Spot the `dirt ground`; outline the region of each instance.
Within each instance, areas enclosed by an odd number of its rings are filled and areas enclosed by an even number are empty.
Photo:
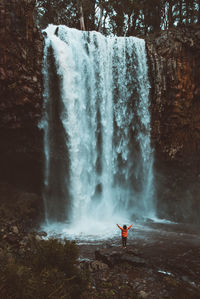
[[[98,241],[83,242],[79,244],[80,254],[80,259],[85,265],[92,264],[89,268],[91,273],[91,290],[89,298],[168,298],[187,299],[192,298],[196,299],[200,298],[200,238],[199,227],[181,224],[162,224],[151,222],[143,228],[134,228],[129,231],[127,249],[122,249],[121,244],[120,232],[119,238],[115,237],[102,242]],[[102,264],[92,268],[92,267],[98,259]]]

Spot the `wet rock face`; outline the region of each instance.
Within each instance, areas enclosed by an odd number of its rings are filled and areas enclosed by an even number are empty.
[[[158,195],[158,208],[161,216],[169,218],[169,215],[174,221],[200,222],[198,215],[200,211],[199,193],[200,183],[199,177],[200,171],[200,160],[199,156],[200,144],[200,38],[200,27],[191,27],[189,28],[181,28],[162,33],[158,36],[148,38],[147,45],[151,83],[152,117],[152,138],[155,148],[155,160],[156,180]]]
[[[183,28],[166,32],[155,38],[147,40],[147,45],[150,67],[152,86],[152,135],[157,149],[164,154],[167,159],[171,160],[191,156],[199,152],[200,146],[200,72],[200,27],[198,28]]]
[[[0,4],[1,17],[0,50],[1,51],[0,62],[1,66],[0,71],[0,127],[13,128],[29,127],[35,125],[41,117],[42,97],[42,77],[41,68],[43,45],[42,37],[38,31],[34,26],[33,19],[33,14],[35,1],[25,0],[18,0],[12,1],[2,0]]]
[[[42,65],[43,41],[41,35],[35,26],[33,20],[33,15],[35,4],[35,0],[14,0],[10,1],[4,0],[0,0],[0,25],[1,29],[0,34],[0,127],[0,136],[1,140],[0,147],[0,162],[1,166],[0,180],[5,180],[18,185],[32,191],[39,191],[40,187],[41,174],[42,148],[42,132],[37,128],[38,122],[41,118],[42,110],[42,74],[41,69]]]

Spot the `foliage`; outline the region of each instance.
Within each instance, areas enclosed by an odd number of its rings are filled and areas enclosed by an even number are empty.
[[[73,2],[68,0],[38,0],[36,4],[36,20],[39,25],[43,28],[47,26],[47,25],[51,23],[58,24],[68,24],[68,26],[77,27],[79,23],[77,6],[72,4],[74,3]]]
[[[80,14],[80,7],[82,5],[86,30],[97,30],[100,11],[101,9],[103,13],[101,21],[101,31],[105,34],[112,34],[125,36],[134,35],[142,35],[167,29],[173,27],[200,23],[200,0],[194,0],[129,0],[77,0],[73,1],[67,0],[37,0],[37,19],[41,27],[46,27],[48,23],[60,24],[64,24],[70,27],[80,28],[79,22]]]
[[[78,254],[78,250],[74,242],[71,242],[66,240],[62,242],[55,239],[51,239],[49,240],[43,240],[39,242],[37,250],[29,252],[23,260],[19,258],[1,264],[0,283],[0,297],[6,299],[13,298],[17,299],[32,298],[42,299],[47,298],[53,299],[54,298],[79,298],[87,286],[87,279],[80,273],[75,265],[77,261]]]
[[[78,256],[78,250],[74,242],[69,242],[71,241],[66,240],[62,243],[56,239],[51,239],[47,241],[43,240],[40,242],[36,253],[32,255],[32,258],[28,256],[27,263],[29,263],[29,258],[31,258],[30,261],[30,266],[35,269],[36,272],[41,272],[43,268],[44,269],[58,268],[59,270],[64,272],[66,277],[68,278],[76,274],[74,264]]]
[[[14,199],[13,201],[13,195],[11,195],[9,199],[5,200],[4,201],[1,197],[0,212],[1,220],[8,223],[11,222],[16,224],[20,223],[20,226],[27,227],[31,227],[36,225],[41,219],[43,215],[43,212],[42,201],[40,197],[34,194],[25,193],[21,193],[18,196],[16,192]],[[40,210],[40,212],[37,211]]]

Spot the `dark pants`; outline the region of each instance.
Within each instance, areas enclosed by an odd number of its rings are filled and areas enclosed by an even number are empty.
[[[122,246],[125,247],[126,247],[127,237],[122,237]]]

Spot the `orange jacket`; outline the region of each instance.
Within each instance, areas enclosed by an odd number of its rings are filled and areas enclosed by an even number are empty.
[[[117,224],[117,225],[121,230],[122,237],[127,237],[128,233],[128,230],[133,226],[131,225],[126,229],[125,229],[121,227]]]

